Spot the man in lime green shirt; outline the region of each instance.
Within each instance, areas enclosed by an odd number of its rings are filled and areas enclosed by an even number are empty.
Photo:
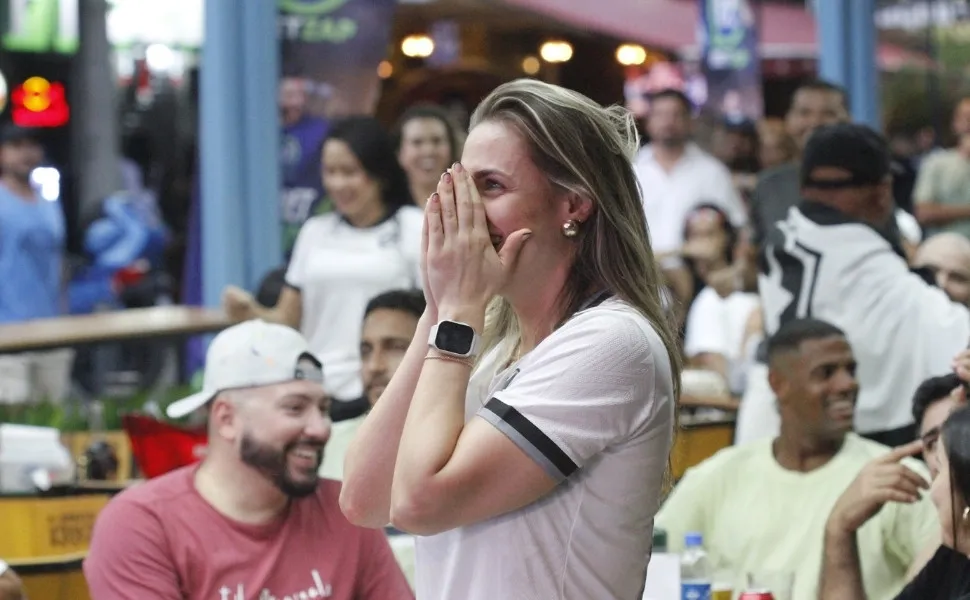
[[[789,573],[793,578],[792,600],[816,600],[822,562],[825,523],[837,499],[869,461],[890,449],[852,433],[854,405],[858,390],[853,353],[843,333],[833,325],[813,319],[801,319],[786,324],[768,341],[769,381],[776,396],[782,427],[778,438],[728,448],[688,471],[657,514],[656,526],[667,531],[672,551],[680,551],[686,532],[701,532],[715,571],[729,576],[741,588],[748,573]],[[857,532],[864,584],[869,600],[887,600],[894,597],[904,585],[918,556],[925,556],[925,548],[939,544],[939,526],[934,507],[928,497],[912,505],[889,505]],[[926,468],[914,460],[908,465],[925,476]]]

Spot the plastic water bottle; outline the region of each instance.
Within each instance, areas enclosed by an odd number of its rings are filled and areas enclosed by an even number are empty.
[[[693,532],[685,534],[685,550],[681,557],[681,600],[709,600],[712,586],[711,571],[709,562],[706,552],[703,547],[703,537],[701,533]]]

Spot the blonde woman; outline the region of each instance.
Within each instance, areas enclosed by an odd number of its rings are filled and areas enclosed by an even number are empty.
[[[651,250],[631,158],[638,147],[633,116],[619,108],[604,109],[578,93],[532,80],[519,80],[498,87],[475,111],[460,163],[447,170],[426,207],[422,260],[428,306],[407,355],[378,403],[362,425],[347,455],[341,506],[352,522],[379,528],[387,523],[417,535],[416,596],[421,600],[518,598],[638,600],[642,594],[654,523],[672,439],[680,366],[674,331],[663,314],[660,278]]]

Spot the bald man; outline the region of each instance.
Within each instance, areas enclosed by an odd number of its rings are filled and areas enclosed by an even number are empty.
[[[927,269],[933,273],[937,284],[955,302],[970,305],[970,240],[958,233],[945,232],[930,237],[919,247],[913,261],[913,267]]]

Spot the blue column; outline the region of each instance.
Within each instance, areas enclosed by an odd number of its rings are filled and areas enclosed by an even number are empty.
[[[828,81],[844,86],[848,86],[849,80],[849,26],[847,0],[815,0],[815,13],[817,33],[818,55],[818,69],[819,77]]]
[[[205,0],[204,33],[200,77],[199,147],[201,175],[201,237],[202,295],[205,306],[219,306],[222,289],[229,284],[245,284],[246,276],[244,233],[245,222],[242,179],[240,175],[245,167],[242,157],[243,137],[243,68],[240,52],[242,46],[239,3],[235,0]]]
[[[882,130],[880,104],[880,96],[877,57],[877,32],[874,20],[875,0],[847,0],[851,25],[849,33],[851,42],[850,65],[851,109],[854,120],[868,125],[877,130]]]
[[[200,134],[202,273],[203,300],[206,306],[219,306],[221,294],[226,285],[233,284],[252,290],[267,271],[280,265],[282,256],[279,210],[279,125],[276,95],[278,78],[277,7],[273,1],[205,0],[205,30],[200,77]]]
[[[238,125],[245,135],[243,180],[246,202],[247,289],[254,289],[268,271],[279,266],[282,261],[282,242],[279,198],[280,194],[279,150],[280,130],[277,96],[279,60],[279,45],[277,39],[277,1],[244,1],[234,5],[242,14],[242,47],[244,116],[244,120]]]
[[[867,124],[877,129],[881,127],[879,105],[878,72],[876,49],[876,31],[874,19],[874,0],[815,0],[815,12],[819,53],[819,77],[844,86],[849,96],[852,116],[855,121]]]

